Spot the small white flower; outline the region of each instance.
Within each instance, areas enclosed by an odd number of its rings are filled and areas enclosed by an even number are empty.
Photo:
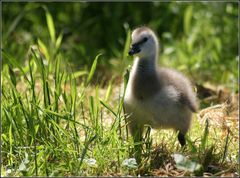
[[[12,173],[12,169],[7,169],[6,172],[7,177],[8,176]]]
[[[95,167],[98,165],[96,164],[97,162],[95,159],[91,158],[84,160],[87,165],[91,167]]]
[[[91,167],[96,167],[97,165],[97,161],[95,159],[91,158],[84,158],[83,161],[84,163]],[[79,156],[78,161],[81,161],[83,159],[80,157]]]
[[[137,163],[135,158],[128,158],[130,159],[125,159],[122,163],[123,166],[133,169],[137,168]]]
[[[26,165],[25,165],[23,161],[20,165],[18,170],[21,171],[26,171],[27,169]]]

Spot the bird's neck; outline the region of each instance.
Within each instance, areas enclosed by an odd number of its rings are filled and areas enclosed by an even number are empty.
[[[151,58],[136,58],[133,67],[133,71],[131,76],[132,90],[134,97],[138,98],[139,99],[146,99],[155,95],[159,89],[160,86],[158,82],[157,72],[157,60],[156,56],[152,56]]]
[[[134,66],[135,64],[136,72],[139,73],[140,75],[143,74],[155,74],[157,69],[157,56],[153,56],[155,55],[152,56],[139,58],[138,56],[135,60]]]

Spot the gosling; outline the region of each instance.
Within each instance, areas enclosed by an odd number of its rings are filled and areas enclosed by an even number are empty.
[[[159,45],[158,40],[154,32],[150,29],[146,27],[135,28],[131,35],[132,41],[131,47],[128,55],[135,55],[134,59],[134,63],[130,72],[129,80],[128,82],[124,99],[124,109],[128,124],[129,130],[135,142],[141,141],[143,132],[144,125],[150,125],[153,129],[162,128],[168,129],[171,128],[178,131],[178,139],[182,147],[186,144],[185,135],[189,129],[192,117],[192,113],[197,111],[197,106],[196,97],[193,91],[189,80],[180,73],[174,70],[162,67],[158,68],[158,57]]]

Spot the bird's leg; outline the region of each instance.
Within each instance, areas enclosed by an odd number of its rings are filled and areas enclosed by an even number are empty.
[[[186,144],[185,135],[186,134],[181,133],[180,131],[178,134],[178,139],[182,147]]]
[[[142,140],[143,126],[139,124],[133,123],[134,122],[130,123],[129,124],[129,129],[131,133],[132,137],[133,135],[134,145],[134,157],[135,157],[138,164],[142,163],[141,162],[142,146]]]

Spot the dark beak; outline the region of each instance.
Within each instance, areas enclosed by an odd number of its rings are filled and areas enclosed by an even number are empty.
[[[140,52],[141,51],[139,47],[140,46],[135,44],[133,45],[132,45],[128,53],[129,55],[133,55]]]

